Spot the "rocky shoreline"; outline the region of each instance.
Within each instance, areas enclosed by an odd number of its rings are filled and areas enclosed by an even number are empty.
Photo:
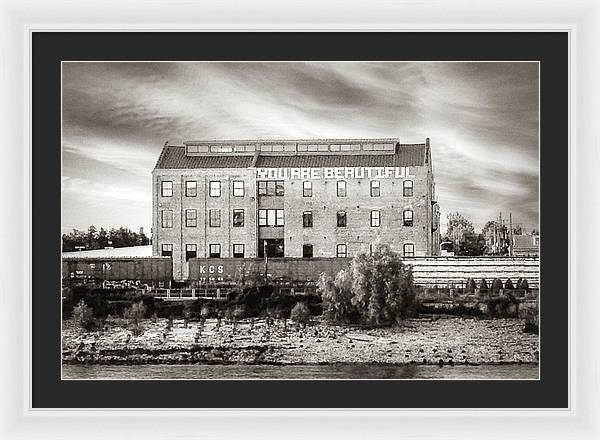
[[[70,321],[63,321],[62,360],[65,364],[135,365],[140,364],[222,364],[275,365],[368,363],[377,364],[479,365],[486,364],[537,363],[539,359],[539,335],[523,333],[525,321],[521,319],[482,319],[435,315],[406,320],[400,327],[373,329],[365,329],[360,327],[331,325],[316,321],[303,328],[289,321],[279,320],[270,325],[265,320],[259,319],[218,324],[216,319],[207,319],[203,326],[197,322],[186,323],[182,320],[175,320],[171,328],[166,319],[146,320],[142,322],[143,334],[136,336],[122,323],[110,325],[101,332],[85,332]]]

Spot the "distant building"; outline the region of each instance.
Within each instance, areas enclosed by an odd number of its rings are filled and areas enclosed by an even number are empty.
[[[512,253],[513,256],[524,256],[539,257],[540,235],[517,235],[513,236],[513,240]]]
[[[323,139],[203,141],[185,142],[182,146],[165,145],[153,171],[153,256],[172,256],[174,279],[187,279],[189,271],[188,259],[197,258],[253,258],[266,256],[301,258],[324,257],[351,257],[360,252],[368,252],[374,242],[385,243],[403,256],[426,256],[440,254],[439,209],[436,200],[429,139],[420,144],[401,144],[397,138],[381,139]]]

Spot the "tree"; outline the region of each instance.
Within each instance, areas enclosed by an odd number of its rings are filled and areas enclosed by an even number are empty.
[[[135,303],[130,307],[126,309],[124,313],[124,317],[131,326],[132,328],[132,332],[134,335],[138,335],[142,333],[142,329],[140,324],[146,313],[146,308],[142,301],[140,301]]]
[[[98,235],[97,231],[94,225],[90,225],[88,229],[87,236],[87,240],[86,246],[88,249],[92,249],[94,245],[97,241]]]
[[[491,286],[492,292],[497,293],[503,288],[503,284],[500,278],[494,278]]]
[[[326,319],[332,322],[342,323],[351,321],[356,312],[355,308],[352,302],[352,281],[349,270],[343,270],[338,273],[334,279],[321,272],[317,285],[318,291],[322,297],[323,305],[323,313]]]
[[[96,326],[96,320],[94,319],[93,310],[92,308],[87,306],[83,299],[74,307],[72,316],[75,323],[81,328],[87,331],[93,330]]]
[[[484,253],[490,255],[507,255],[509,252],[510,238],[510,232],[508,226],[496,220],[491,220],[487,222],[482,230],[482,234],[485,244]],[[517,227],[513,227],[513,231],[519,230]]]
[[[487,282],[485,278],[482,278],[481,282],[480,280],[479,288],[482,292],[486,292],[488,290],[488,286]]]
[[[484,254],[485,246],[485,240],[482,234],[468,233],[464,235],[463,240],[460,244],[458,250],[457,255],[466,256],[480,256]]]
[[[470,278],[467,278],[465,286],[465,292],[468,293],[474,293],[476,288],[476,284],[475,280],[469,277]]]
[[[148,245],[150,242],[149,238],[146,235],[144,231],[143,227],[140,227],[138,235],[139,235],[139,245]]]
[[[121,227],[117,229],[111,229],[108,231],[101,227],[99,231],[94,225],[90,225],[87,231],[82,231],[75,229],[70,233],[62,235],[63,252],[68,252],[78,250],[82,248],[88,250],[99,249],[103,249],[111,243],[113,247],[119,247],[145,245],[149,244],[150,240],[145,234],[141,227],[139,233],[133,232],[127,228]]]
[[[415,291],[411,266],[405,266],[400,256],[394,252],[386,245],[380,245],[370,254],[360,254],[354,257],[348,269],[340,271],[334,281],[322,275],[318,287],[322,297],[325,316],[329,319],[338,322],[347,322],[358,321],[364,324],[379,326],[394,323],[400,321],[414,301]]]
[[[447,238],[455,244],[455,249],[460,248],[460,244],[464,241],[465,234],[474,234],[474,229],[472,223],[468,220],[461,214],[458,212],[447,214],[448,225],[447,223],[447,230],[446,234]]]

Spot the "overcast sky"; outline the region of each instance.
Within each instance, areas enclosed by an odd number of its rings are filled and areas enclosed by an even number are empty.
[[[151,230],[151,173],[164,143],[178,144],[186,140],[242,138],[397,137],[404,143],[422,143],[428,136],[431,140],[433,165],[443,225],[449,212],[459,211],[472,221],[477,231],[501,211],[505,218],[512,210],[513,220],[528,229],[538,228],[538,182],[539,176],[538,127],[538,63],[376,63],[364,62],[336,63],[311,62],[307,63],[63,63],[63,168],[62,172],[63,232],[73,229],[86,229],[90,225]]]

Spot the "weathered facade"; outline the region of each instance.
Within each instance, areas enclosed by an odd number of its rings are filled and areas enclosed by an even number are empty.
[[[185,142],[183,146],[165,145],[153,173],[153,255],[172,256],[174,279],[187,279],[189,270],[187,262],[192,258],[252,258],[264,256],[301,258],[326,257],[350,257],[360,252],[368,252],[371,245],[377,242],[386,243],[404,256],[426,256],[439,254],[439,211],[436,199],[429,140],[421,144],[401,144],[398,139],[382,139],[238,140]]]

